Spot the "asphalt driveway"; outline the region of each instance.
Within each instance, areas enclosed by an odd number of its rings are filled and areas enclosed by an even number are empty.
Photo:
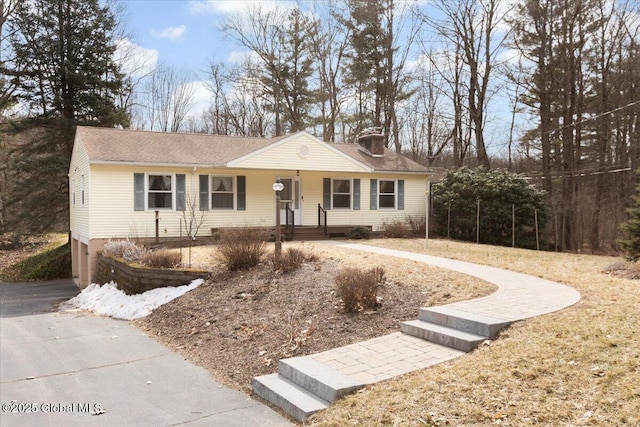
[[[71,279],[61,279],[52,281],[23,283],[19,284],[0,282],[0,317],[11,317],[24,316],[36,314],[49,313],[56,311],[59,303],[74,297],[81,291],[79,289]]]
[[[276,426],[291,425],[288,421],[269,408],[238,391],[227,388],[216,382],[206,370],[196,366],[145,335],[127,322],[81,313],[57,312],[56,304],[77,294],[78,290],[71,280],[23,284],[0,283],[0,401],[2,405],[0,423],[3,427],[31,425],[48,426],[178,426]]]

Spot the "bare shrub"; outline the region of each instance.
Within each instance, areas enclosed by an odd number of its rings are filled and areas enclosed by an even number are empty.
[[[337,274],[335,279],[337,286],[337,295],[342,300],[345,310],[349,312],[355,312],[376,307],[378,304],[377,289],[385,281],[385,271],[383,267],[378,267],[366,270],[348,267],[343,269]]]
[[[416,237],[426,236],[426,216],[412,215],[407,215],[406,219],[406,223],[408,226],[412,235]]]
[[[267,251],[266,246],[266,233],[263,229],[249,228],[231,228],[220,230],[218,234],[218,257],[229,271],[242,270],[250,269],[258,265]]]
[[[146,266],[156,268],[174,268],[180,265],[182,261],[181,253],[173,251],[166,249],[159,249],[152,251],[148,251],[141,257],[140,263]]]
[[[127,239],[125,240],[110,240],[106,242],[102,250],[103,254],[113,257],[122,259],[128,262],[139,262],[144,256],[147,251],[145,247],[133,241]]]
[[[405,222],[399,219],[395,219],[389,222],[383,219],[382,229],[382,233],[383,237],[390,238],[406,238],[409,234],[409,228]]]
[[[345,237],[349,239],[369,239],[371,236],[371,232],[368,228],[360,226],[355,227],[345,234]]]
[[[640,265],[636,262],[618,262],[608,266],[602,270],[603,273],[613,275],[613,276],[625,278],[633,280],[640,280]]]
[[[318,260],[318,256],[299,248],[289,248],[283,252],[279,260],[276,260],[275,256],[272,256],[274,271],[289,272],[299,269],[304,262],[314,262]]]

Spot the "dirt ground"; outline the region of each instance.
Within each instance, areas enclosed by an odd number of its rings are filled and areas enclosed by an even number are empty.
[[[278,359],[315,353],[398,331],[400,322],[416,318],[420,306],[447,303],[490,294],[494,286],[470,277],[422,265],[416,262],[378,256],[335,247],[302,245],[304,251],[315,255],[317,260],[305,263],[299,270],[289,273],[274,273],[270,265],[264,264],[254,270],[235,273],[226,272],[215,262],[215,247],[193,247],[191,257],[192,265],[208,266],[214,270],[213,278],[189,293],[155,310],[150,316],[135,322],[146,333],[210,371],[218,381],[249,393],[253,376],[277,372]],[[335,291],[334,275],[344,266],[372,267],[381,266],[385,268],[387,281],[379,290],[381,305],[375,309],[353,314],[345,312]],[[185,251],[182,259],[189,259]]]

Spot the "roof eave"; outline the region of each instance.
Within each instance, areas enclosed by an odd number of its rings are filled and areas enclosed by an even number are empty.
[[[157,167],[167,167],[190,168],[196,167],[199,168],[226,168],[227,166],[223,164],[217,165],[212,164],[194,163],[168,163],[146,162],[125,161],[105,160],[91,160],[88,162],[92,165],[102,165],[125,166]]]
[[[372,171],[378,173],[393,174],[414,175],[424,175],[431,176],[436,175],[436,173],[427,171],[410,171],[388,170],[376,169]]]
[[[362,168],[367,172],[373,172],[374,168],[371,167],[325,142],[306,131],[300,131],[287,136],[250,153],[244,155],[232,160],[227,163],[228,167],[234,167],[239,163],[250,158],[258,155],[270,149],[279,145],[284,144],[297,137],[302,134],[307,136],[313,139],[317,142],[323,145],[336,154],[348,160]]]

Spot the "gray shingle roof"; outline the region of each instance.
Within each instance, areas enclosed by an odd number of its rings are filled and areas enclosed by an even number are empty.
[[[286,135],[273,138],[255,138],[201,134],[171,133],[79,126],[76,133],[84,145],[91,163],[119,163],[161,165],[178,165],[223,167],[229,162],[275,143],[292,135]],[[427,173],[427,168],[386,148],[384,158],[373,157],[361,151],[357,144],[339,144],[333,143],[328,145],[377,171],[393,172]]]
[[[403,172],[424,173],[428,173],[428,168],[404,156],[386,148],[384,157],[374,157],[363,151],[359,145],[354,143],[334,143],[330,145],[358,161],[368,166],[377,171],[394,172]]]

